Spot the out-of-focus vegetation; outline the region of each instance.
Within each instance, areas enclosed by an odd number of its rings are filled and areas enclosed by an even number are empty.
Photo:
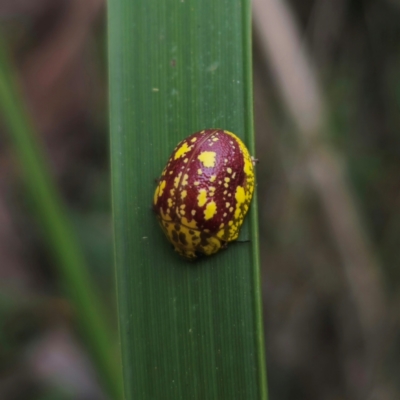
[[[397,377],[400,369],[398,304],[400,228],[400,120],[398,111],[400,100],[400,2],[393,0],[312,0],[300,1],[285,2],[298,26],[298,37],[314,67],[313,78],[318,82],[326,107],[326,123],[318,138],[339,163],[351,203],[356,205],[356,214],[361,228],[347,246],[352,258],[339,247],[340,239],[323,201],[334,197],[329,184],[317,187],[310,174],[308,160],[313,153],[302,146],[299,131],[280,92],[271,57],[263,52],[262,38],[257,37],[254,49],[254,68],[259,196],[266,342],[270,395],[271,400],[367,399],[399,399],[400,391]],[[0,2],[1,31],[13,54],[17,74],[59,188],[69,208],[69,215],[87,257],[91,273],[111,314],[115,315],[112,261],[105,42],[104,1],[21,0]],[[76,314],[64,296],[39,225],[21,182],[19,165],[4,129],[1,130],[0,141],[0,399],[106,399],[76,329]],[[374,299],[377,292],[381,316],[373,332],[366,332],[362,320],[368,317],[369,308],[360,299]],[[369,254],[366,267],[372,265],[378,273],[368,282],[375,292],[360,297],[355,289],[364,287],[361,254]],[[349,258],[362,267],[358,275],[349,275]],[[338,201],[336,210],[344,206]]]
[[[282,79],[293,83],[302,66],[294,62],[289,68],[294,80],[283,70],[275,71],[277,49],[265,51],[266,38],[258,33],[255,49],[256,124],[258,131],[259,187],[263,257],[264,302],[270,394],[272,399],[396,399],[400,396],[397,377],[399,365],[398,285],[399,210],[400,128],[398,115],[400,4],[394,1],[322,1],[285,2],[292,25],[284,27],[277,37],[284,60],[290,60],[289,55],[302,47],[306,58],[315,67],[310,80],[319,85],[319,105],[325,112],[316,132],[306,132],[293,115],[293,104],[288,103],[288,95],[282,96]],[[299,46],[282,48],[290,42],[285,35],[297,31]],[[264,1],[269,10],[278,14],[275,0]],[[300,106],[309,99],[300,97]],[[306,85],[303,81],[299,86],[306,92]],[[312,84],[308,84],[310,92],[316,91]]]

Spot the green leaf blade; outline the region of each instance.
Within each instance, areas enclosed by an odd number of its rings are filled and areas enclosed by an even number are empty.
[[[242,232],[251,242],[232,244],[219,254],[191,263],[179,257],[164,236],[151,209],[155,183],[175,145],[193,132],[208,128],[222,128],[237,133],[254,152],[253,130],[250,46],[250,4],[246,1],[179,1],[137,2],[113,0],[109,2],[111,125],[113,200],[117,280],[126,399],[266,399],[266,392],[260,300],[257,225],[255,200]]]

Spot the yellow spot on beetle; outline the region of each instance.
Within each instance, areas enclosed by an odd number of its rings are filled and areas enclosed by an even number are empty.
[[[221,238],[222,239],[225,235],[225,230],[222,229],[217,232],[217,237]]]
[[[176,160],[181,157],[185,155],[187,152],[191,150],[192,146],[187,146],[189,145],[185,142],[179,147],[180,148],[176,150],[174,158]]]
[[[202,162],[205,167],[214,167],[215,165],[216,157],[216,153],[211,151],[203,151],[198,157],[198,159]]]
[[[160,186],[157,186],[154,194],[154,198],[153,200],[154,204],[156,204],[158,199],[159,187]]]
[[[230,175],[232,173],[232,169],[229,167],[228,166],[227,171]]]
[[[202,170],[200,169],[199,168],[197,172],[200,176],[202,174]]]
[[[161,197],[166,186],[166,181],[164,180],[160,183],[159,187],[159,191],[158,196]]]
[[[210,178],[210,182],[214,182],[216,179],[216,175],[212,175]]]
[[[247,176],[248,174],[248,176],[253,174],[253,168],[252,164],[251,159],[247,158],[249,157],[244,157],[244,171]]]
[[[170,216],[164,213],[162,207],[160,210],[161,218],[166,221],[170,221],[173,219]]]
[[[204,206],[207,200],[207,193],[205,189],[200,189],[200,192],[197,198],[198,202],[198,206],[200,207]]]
[[[186,190],[182,190],[181,195],[181,199],[183,200],[187,195],[187,191]]]
[[[174,179],[174,187],[177,188],[179,184],[180,178],[181,178],[182,172],[180,172]]]
[[[197,228],[197,224],[195,220],[193,219],[189,222],[187,218],[185,217],[183,217],[181,221],[182,223],[182,225],[186,226],[186,227],[195,229]]]
[[[208,203],[204,212],[204,216],[205,220],[209,220],[209,219],[213,218],[217,211],[217,207],[215,202],[213,201],[212,201]]]
[[[238,205],[245,202],[245,197],[246,199],[244,188],[242,186],[238,186],[236,189],[235,200],[239,203]]]
[[[236,201],[236,205],[235,216],[236,219],[240,218],[242,213],[241,212],[241,205],[245,203],[246,198],[246,194],[244,188],[240,186],[239,185],[236,189],[235,197]]]

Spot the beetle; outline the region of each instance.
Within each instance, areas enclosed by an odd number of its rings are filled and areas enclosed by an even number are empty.
[[[194,259],[201,255],[211,255],[226,247],[228,243],[237,239],[239,235],[239,231],[250,205],[255,185],[254,165],[255,161],[251,156],[246,146],[234,133],[221,129],[205,129],[189,136],[178,144],[173,151],[162,173],[155,191],[153,201],[153,207],[163,231],[178,253],[185,258]]]

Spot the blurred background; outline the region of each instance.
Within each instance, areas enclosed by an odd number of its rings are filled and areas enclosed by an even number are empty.
[[[400,346],[399,314],[400,256],[400,0],[254,0],[254,86],[258,173],[264,314],[270,400],[400,399]],[[105,0],[0,0],[1,32],[12,53],[20,83],[58,186],[68,206],[68,212],[86,256],[116,332],[115,300],[113,274],[108,137]],[[106,399],[87,352],[76,331],[76,316],[63,291],[31,204],[23,186],[20,169],[6,130],[1,127],[0,136],[0,400],[89,400]]]

